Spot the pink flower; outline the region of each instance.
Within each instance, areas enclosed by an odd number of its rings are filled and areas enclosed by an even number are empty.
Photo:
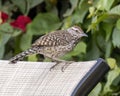
[[[0,24],[4,23],[4,21],[5,23],[8,18],[8,14],[5,13],[0,11]]]
[[[20,15],[16,20],[10,23],[12,27],[13,26],[15,28],[17,28],[23,31],[24,33],[26,30],[26,28],[27,24],[31,22],[31,19],[27,16]]]

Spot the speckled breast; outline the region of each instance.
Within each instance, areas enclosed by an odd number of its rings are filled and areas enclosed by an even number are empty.
[[[65,46],[59,46],[49,47],[45,47],[41,48],[40,53],[42,50],[42,52],[45,56],[52,57],[57,57],[55,58],[60,57],[64,55],[73,49],[74,45],[73,44],[69,44]]]

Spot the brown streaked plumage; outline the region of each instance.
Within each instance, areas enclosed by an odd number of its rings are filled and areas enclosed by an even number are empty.
[[[44,55],[44,56],[49,58],[56,62],[67,62],[58,58],[60,57],[72,50],[83,36],[87,36],[80,27],[76,26],[72,26],[74,27],[71,27],[66,30],[58,30],[54,32],[51,32],[41,37],[33,43],[31,48],[21,53],[10,59],[10,63],[15,63],[20,60],[21,60],[25,57],[32,54],[40,54]],[[54,66],[50,68],[56,67]]]

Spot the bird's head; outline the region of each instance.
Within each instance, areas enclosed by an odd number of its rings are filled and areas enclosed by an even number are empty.
[[[73,26],[67,29],[67,30],[71,35],[79,37],[79,38],[84,37],[88,37],[88,35],[84,33],[84,31],[78,26]]]

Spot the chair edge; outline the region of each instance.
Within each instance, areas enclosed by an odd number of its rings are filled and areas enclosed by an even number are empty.
[[[95,65],[90,69],[82,79],[81,81],[80,79],[80,81],[72,93],[71,96],[87,96],[90,92],[101,79],[103,76],[104,78],[104,76],[110,69],[110,68],[107,63],[106,63],[104,59],[100,58],[98,59],[97,60],[97,61]]]

